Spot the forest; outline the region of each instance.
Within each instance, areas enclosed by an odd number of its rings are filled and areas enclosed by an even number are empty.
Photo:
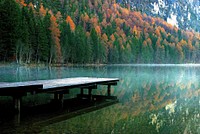
[[[32,63],[41,64],[39,63],[50,64],[95,64],[144,63],[200,63],[200,34],[192,30],[183,30],[169,24],[162,19],[149,16],[141,12],[131,10],[129,6],[125,7],[122,6],[114,0],[30,0],[0,0],[0,62],[15,62],[19,64],[25,63],[27,64]]]

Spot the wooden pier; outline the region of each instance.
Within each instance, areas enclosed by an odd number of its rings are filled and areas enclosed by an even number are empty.
[[[78,77],[74,78],[55,79],[49,80],[42,80],[32,81],[20,82],[4,83],[0,83],[0,96],[13,96],[14,108],[19,115],[20,113],[20,108],[22,97],[27,95],[29,93],[33,94],[45,93],[49,93],[54,94],[54,100],[56,100],[60,102],[61,106],[63,105],[64,94],[69,94],[69,91],[75,88],[80,88],[80,94],[77,96],[80,98],[86,98],[92,101],[95,97],[94,96],[96,95],[92,95],[92,90],[97,88],[98,85],[107,85],[107,97],[109,98],[111,95],[111,87],[112,85],[116,85],[119,80],[118,78],[102,78],[82,77]],[[88,94],[84,94],[84,89],[88,90]]]

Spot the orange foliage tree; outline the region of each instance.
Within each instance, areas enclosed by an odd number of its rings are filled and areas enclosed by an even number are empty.
[[[73,30],[73,33],[76,27],[75,23],[73,21],[70,16],[67,16],[66,21],[70,26],[72,32]]]
[[[53,41],[54,45],[55,43],[56,52],[57,62],[61,62],[61,53],[60,38],[59,40],[60,35],[60,31],[58,27],[58,25],[56,21],[56,18],[53,14],[50,19],[51,20],[50,31],[51,29],[51,34]]]
[[[30,2],[28,5],[28,7],[32,9],[33,11],[34,8],[33,4]]]
[[[101,31],[100,26],[96,26],[95,28],[96,32],[99,36],[101,35]]]
[[[56,19],[60,22],[62,19],[62,15],[60,11],[58,11],[56,15],[55,14]]]
[[[27,6],[27,4],[23,1],[25,0],[16,0],[16,2],[20,4],[22,6]]]
[[[39,12],[40,16],[44,17],[46,14],[46,10],[42,4],[40,6]]]

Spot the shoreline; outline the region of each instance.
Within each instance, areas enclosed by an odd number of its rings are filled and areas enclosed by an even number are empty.
[[[24,67],[22,66],[27,67],[65,67],[80,66],[105,66],[109,64],[74,64],[70,63],[66,64],[57,64],[59,63],[55,64],[51,64],[39,63],[40,64],[32,63],[28,64],[24,63],[20,64],[13,62],[0,62],[0,67],[5,66],[17,66],[21,67],[19,66]]]
[[[0,67],[6,66],[17,67],[15,66],[20,67],[99,67],[111,65],[114,66],[139,66],[143,67],[141,66],[157,67],[166,67],[164,66],[173,67],[173,66],[182,67],[186,66],[193,67],[200,67],[200,63],[185,63],[171,64],[173,63],[167,64],[159,64],[151,63],[153,64],[147,63],[149,64],[141,63],[125,64],[113,64],[115,63],[109,64],[94,64],[96,63],[92,64],[74,64],[70,63],[66,64],[46,64],[42,63],[38,64],[34,63],[26,64],[27,63],[20,64],[13,62],[0,62]]]

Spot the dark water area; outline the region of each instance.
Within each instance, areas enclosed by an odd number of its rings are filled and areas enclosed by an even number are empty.
[[[120,102],[117,104],[107,107],[66,120],[50,125],[42,127],[40,133],[53,133],[92,134],[153,134],[157,133],[166,134],[200,134],[200,65],[188,65],[117,65],[95,66],[53,67],[26,67],[4,66],[0,66],[0,82],[8,82],[23,81],[47,79],[79,77],[103,77],[120,78],[120,81],[117,86],[111,88],[111,95],[117,96]],[[23,98],[24,105],[28,105],[35,103],[48,102],[51,96],[44,96],[37,95],[36,97],[28,96]],[[0,97],[0,106],[11,101],[6,102],[6,100],[10,100],[10,98]],[[101,88],[97,90],[98,94],[106,94],[106,89]],[[0,124],[4,121],[0,118]]]

